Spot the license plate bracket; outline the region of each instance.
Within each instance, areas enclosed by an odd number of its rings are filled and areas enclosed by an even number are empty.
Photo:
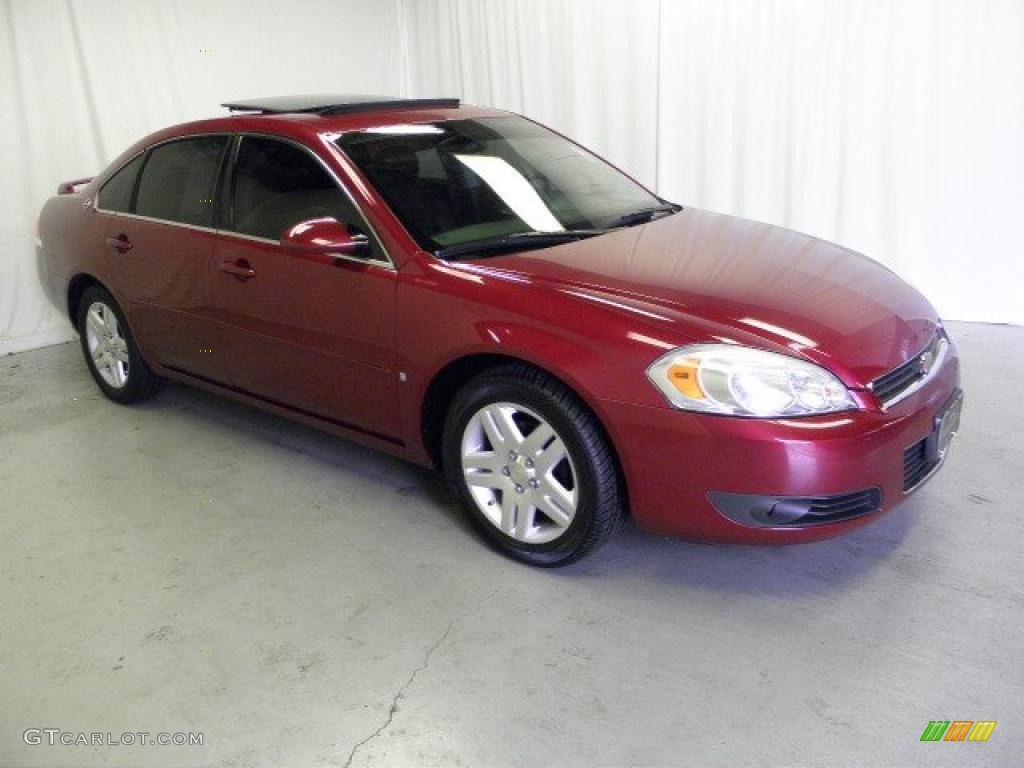
[[[963,402],[963,392],[958,390],[934,419],[933,429],[926,442],[926,453],[930,462],[937,463],[945,457],[953,437],[959,429]]]

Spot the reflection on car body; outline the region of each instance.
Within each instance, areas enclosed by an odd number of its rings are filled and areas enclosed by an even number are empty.
[[[523,117],[443,99],[402,100],[327,96],[232,102],[233,114],[165,129],[134,144],[95,179],[63,184],[40,216],[38,257],[44,289],[78,328],[87,364],[106,396],[123,404],[151,397],[167,378],[202,387],[441,470],[488,543],[532,565],[564,565],[608,540],[628,514],[650,530],[709,541],[779,543],[809,541],[848,532],[896,506],[942,466],[962,405],[956,348],[929,302],[890,271],[847,249],[790,230],[690,208],[662,199],[576,143]]]

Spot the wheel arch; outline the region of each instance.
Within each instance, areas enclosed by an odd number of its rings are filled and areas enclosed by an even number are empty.
[[[77,327],[77,321],[79,305],[82,296],[89,287],[98,286],[109,292],[109,288],[94,276],[88,273],[77,273],[69,282],[66,296],[68,316],[73,326]]]
[[[586,395],[563,376],[543,366],[519,356],[488,352],[465,354],[449,362],[435,373],[427,387],[420,408],[420,437],[427,452],[435,467],[442,468],[442,441],[444,426],[448,411],[456,394],[466,381],[488,369],[513,364],[529,367],[553,379],[572,393],[586,409],[610,448],[628,512],[629,492],[621,458],[611,432]]]

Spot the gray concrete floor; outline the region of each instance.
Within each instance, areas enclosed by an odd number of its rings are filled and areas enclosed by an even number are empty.
[[[1024,565],[1022,559],[1024,328],[954,324],[964,360],[967,401],[962,430],[946,468],[903,508],[853,535],[826,543],[784,548],[713,547],[654,537],[629,528],[598,555],[564,571],[539,571],[504,560],[479,544],[448,499],[438,476],[272,416],[184,387],[172,387],[150,405],[124,409],[101,398],[72,344],[0,358],[0,765],[325,766],[417,765],[544,766],[1015,765],[1024,749]],[[54,746],[24,744],[27,728],[57,728],[69,733],[202,732],[203,746]],[[919,738],[930,719],[998,720],[988,743],[920,743]]]

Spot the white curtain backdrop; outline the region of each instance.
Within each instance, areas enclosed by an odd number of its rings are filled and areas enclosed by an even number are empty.
[[[467,101],[520,111],[582,141],[673,201],[784,225],[842,243],[885,263],[924,291],[949,319],[1024,323],[1024,1],[1007,0],[402,0],[403,91],[410,95],[462,95]]]
[[[2,354],[71,338],[70,326],[46,301],[38,285],[34,252],[35,223],[41,206],[61,181],[95,174],[131,143],[152,131],[182,121],[223,114],[221,101],[261,95],[327,92],[397,93],[400,67],[397,0],[304,0],[300,2],[245,0],[0,0],[0,350]]]
[[[168,124],[221,113],[220,101],[259,94],[347,91],[462,96],[466,100],[520,111],[583,141],[671,200],[781,224],[839,241],[887,264],[919,286],[949,319],[1024,322],[1024,9],[1019,0],[378,0],[0,0],[0,354],[70,338],[70,327],[45,301],[37,284],[33,242],[37,212],[60,181],[94,174],[133,140]]]

